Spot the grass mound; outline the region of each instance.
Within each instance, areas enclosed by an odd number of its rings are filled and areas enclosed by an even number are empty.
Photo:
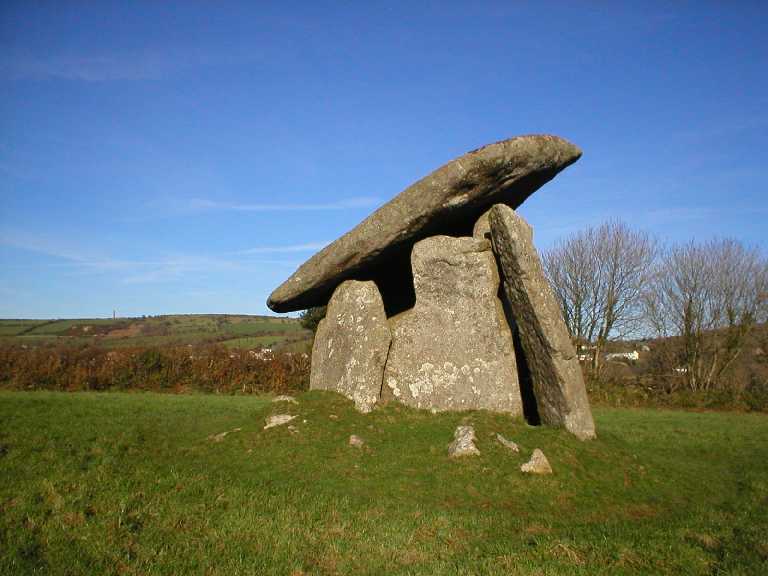
[[[563,431],[530,427],[518,419],[482,412],[434,415],[394,405],[365,416],[355,412],[352,403],[331,393],[309,392],[298,397],[299,404],[273,403],[266,397],[177,396],[149,394],[1,393],[0,398],[0,567],[1,573],[254,574],[551,574],[764,573],[768,567],[768,419],[763,415],[607,409],[596,411],[599,440],[582,443]],[[475,425],[481,455],[452,461],[446,451],[456,425],[465,422]],[[551,477],[530,477],[519,471],[535,447],[543,450],[555,471]],[[279,413],[296,414],[292,425],[263,430],[265,417]],[[515,454],[494,441],[497,431],[521,445],[521,454]],[[366,440],[363,449],[348,446],[351,433]]]

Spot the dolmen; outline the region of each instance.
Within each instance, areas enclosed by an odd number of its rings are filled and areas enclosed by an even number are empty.
[[[312,352],[310,389],[334,390],[352,399],[359,411],[369,412],[378,404],[394,401],[433,412],[484,409],[524,417],[530,422],[563,427],[582,440],[596,437],[594,424],[578,359],[558,304],[547,281],[533,241],[532,228],[514,211],[535,191],[581,157],[581,149],[561,138],[549,135],[528,135],[504,140],[467,153],[419,180],[306,262],[269,296],[267,305],[278,313],[327,305],[326,315],[317,328]]]

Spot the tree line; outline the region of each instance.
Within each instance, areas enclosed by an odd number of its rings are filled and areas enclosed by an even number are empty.
[[[667,371],[673,370],[686,387],[693,391],[708,390],[721,384],[736,360],[743,352],[745,343],[755,327],[768,319],[768,259],[758,249],[729,238],[664,245],[645,231],[633,229],[621,221],[611,221],[575,233],[561,240],[542,254],[544,269],[561,308],[567,326],[576,345],[590,348],[589,369],[596,375],[600,373],[606,345],[610,340],[638,338],[664,338],[665,345],[661,351]]]

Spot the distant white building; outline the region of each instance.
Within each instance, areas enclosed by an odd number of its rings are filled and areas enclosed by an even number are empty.
[[[262,348],[258,350],[251,350],[247,353],[252,357],[261,360],[269,360],[273,358],[273,352],[271,348]]]
[[[635,361],[639,360],[639,352],[635,350],[630,352],[624,352],[612,353],[606,354],[605,358],[608,360],[626,360]]]
[[[595,346],[585,345],[581,344],[576,346],[578,360],[582,362],[592,361],[594,357]]]

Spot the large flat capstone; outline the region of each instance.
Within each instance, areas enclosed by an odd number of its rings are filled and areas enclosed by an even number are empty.
[[[310,379],[310,388],[336,391],[353,400],[357,409],[362,412],[370,412],[380,397],[384,367],[390,345],[391,338],[382,300],[375,283],[349,280],[342,283],[335,291],[328,305],[326,316],[320,323],[317,329],[313,346]]]
[[[410,406],[437,411],[483,409],[521,415],[522,408],[512,336],[498,295],[499,277],[489,240],[435,236],[420,241],[414,246],[412,256],[413,278],[416,296],[415,306],[391,319],[392,342],[385,370],[382,398],[398,400]]]
[[[581,439],[595,438],[595,428],[578,359],[560,310],[546,278],[532,240],[532,231],[529,225],[508,206],[496,205],[490,210],[489,219],[493,248],[499,260],[505,297],[516,323],[530,374],[539,414],[544,423],[562,426]]]
[[[548,135],[531,135],[509,139],[480,148],[448,163],[412,185],[372,214],[357,226],[308,260],[287,280],[270,295],[267,304],[275,312],[285,312],[324,305],[336,287],[345,279],[375,280],[384,298],[389,314],[407,309],[412,305],[412,292],[402,289],[410,284],[409,256],[412,246],[421,239],[434,235],[471,236],[473,223],[495,202],[517,207],[532,193],[581,156],[580,148],[561,138]]]

